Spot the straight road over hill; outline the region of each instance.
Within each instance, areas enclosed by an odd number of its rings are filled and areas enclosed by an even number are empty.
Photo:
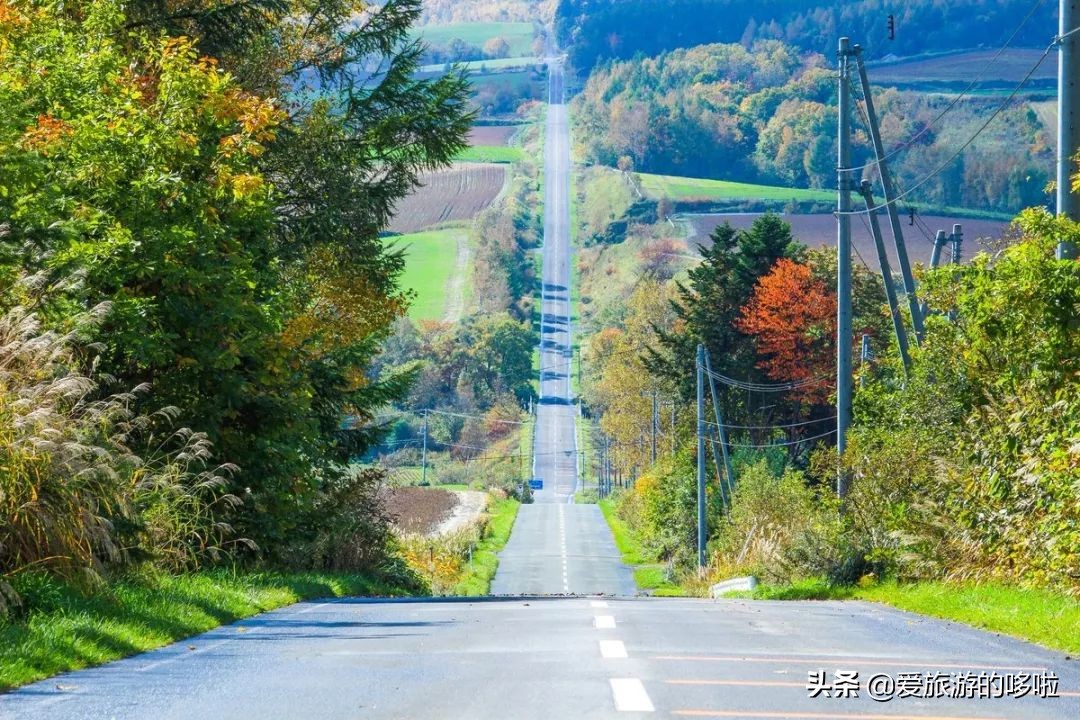
[[[540,348],[540,402],[537,409],[534,445],[533,476],[543,481],[543,489],[536,493],[536,503],[521,507],[510,541],[502,553],[492,589],[494,594],[547,593],[587,593],[632,594],[635,588],[630,571],[621,564],[609,529],[596,505],[573,505],[573,496],[578,488],[577,407],[573,403],[571,380],[572,365],[571,244],[569,229],[569,130],[564,96],[562,59],[549,52],[549,96],[545,133],[545,191]]]
[[[1080,717],[1080,668],[1060,655],[1015,641],[865,603],[783,603],[672,599],[510,598],[477,602],[341,600],[301,604],[253,618],[150,653],[32,685],[0,698],[0,720],[22,720],[239,718],[243,720],[381,718],[492,720],[663,717],[873,720],[1014,718],[1018,720]],[[979,692],[980,678],[1039,678],[1057,675],[1059,698],[986,699],[904,697],[878,702],[868,696],[867,681],[885,675],[922,694],[951,692],[953,678]],[[831,691],[810,698],[809,673],[825,672],[823,685],[843,685],[858,697]],[[837,671],[858,673],[858,680],[836,684]]]

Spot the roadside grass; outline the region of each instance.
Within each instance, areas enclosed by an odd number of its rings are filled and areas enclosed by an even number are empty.
[[[401,287],[415,292],[415,299],[408,312],[409,317],[415,320],[438,320],[443,317],[448,297],[447,290],[451,279],[457,272],[457,247],[459,242],[468,242],[468,228],[452,227],[394,236],[387,238],[397,247],[405,250],[405,268],[400,281]],[[466,278],[470,274],[466,268]]]
[[[418,28],[417,32],[427,45],[446,47],[452,40],[459,39],[470,45],[482,47],[487,40],[498,37],[504,38],[510,46],[510,54],[516,57],[531,56],[533,52],[532,46],[534,34],[533,24],[529,22],[464,22],[444,25],[429,25]]]
[[[471,558],[461,579],[455,587],[452,594],[462,596],[481,596],[489,594],[491,584],[498,567],[497,553],[503,549],[509,538],[521,503],[513,498],[497,498],[492,496],[488,506],[489,518],[480,541],[474,549]]]
[[[664,563],[659,562],[645,550],[630,528],[617,514],[614,501],[609,497],[597,502],[612,532],[616,546],[620,553],[624,563],[633,567],[634,580],[638,588],[655,596],[667,596],[672,597],[685,596],[686,592],[683,588],[667,579]]]
[[[466,162],[493,163],[507,164],[519,161],[524,157],[524,152],[520,147],[507,146],[477,145],[467,147],[455,157],[455,161]]]
[[[753,200],[814,202],[833,202],[836,194],[829,191],[771,186],[707,179],[639,173],[643,189],[650,196],[656,198],[666,197],[675,202],[686,201]]]
[[[991,584],[965,584],[957,585],[940,582],[905,583],[887,582],[861,587],[833,587],[818,578],[784,586],[761,585],[752,593],[731,593],[727,597],[782,600],[797,600],[856,599],[886,604],[910,612],[963,623],[985,630],[1010,636],[1069,653],[1080,653],[1080,601],[1062,593],[1039,589],[1028,589]]]
[[[25,617],[0,620],[0,690],[8,689],[64,672],[94,666],[159,647],[240,619],[307,599],[356,595],[379,596],[404,596],[410,593],[381,580],[358,574],[319,572],[234,572],[223,568],[182,575],[144,574],[120,579],[92,594],[84,594],[75,587],[41,574],[19,577],[18,588],[29,611]]]

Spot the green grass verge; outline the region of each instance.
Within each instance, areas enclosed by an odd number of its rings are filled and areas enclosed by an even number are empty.
[[[532,55],[534,30],[531,22],[465,22],[445,25],[427,25],[418,29],[418,33],[427,45],[445,47],[454,39],[459,39],[470,45],[482,48],[487,40],[498,37],[504,38],[510,46],[510,54],[516,57]]]
[[[468,242],[468,230],[464,228],[447,228],[389,237],[395,246],[405,249],[406,265],[400,281],[401,287],[415,292],[415,299],[409,310],[409,317],[415,320],[437,320],[442,318],[445,312],[448,295],[448,286],[457,269],[457,246],[459,242]]]
[[[472,558],[462,579],[454,588],[453,594],[463,596],[481,596],[489,594],[491,584],[498,567],[497,553],[503,549],[509,538],[521,503],[511,498],[492,498],[488,507],[489,519],[484,531],[483,537],[474,550]]]
[[[992,584],[958,585],[935,582],[905,584],[889,582],[863,587],[831,587],[822,580],[810,580],[786,586],[760,586],[752,593],[732,593],[733,597],[788,600],[855,599],[883,603],[899,609],[967,624],[985,630],[1005,634],[1069,653],[1080,653],[1080,602],[1064,594],[1046,590],[1017,588]]]
[[[406,595],[405,591],[362,575],[319,572],[285,573],[236,573],[220,569],[179,576],[153,575],[120,580],[89,596],[68,585],[42,575],[19,578],[19,588],[27,607],[32,608],[23,619],[0,620],[0,690],[15,687],[63,672],[94,666],[153,649],[214,628],[220,625],[306,599],[352,595]]]
[[[634,566],[634,580],[639,589],[657,596],[685,596],[685,591],[680,586],[667,580],[664,563],[656,562],[656,558],[646,551],[625,521],[618,517],[614,501],[610,497],[597,502],[611,530],[616,546],[625,564]]]
[[[477,145],[468,147],[456,156],[455,160],[464,162],[497,163],[507,164],[519,161],[524,157],[524,152],[520,147],[504,146]]]
[[[766,200],[772,201],[833,202],[836,194],[830,191],[780,187],[707,179],[639,173],[644,191],[650,196],[655,198],[666,197],[675,201]]]

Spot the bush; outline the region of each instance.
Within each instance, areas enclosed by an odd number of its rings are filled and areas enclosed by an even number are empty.
[[[156,429],[169,424],[175,413],[168,408],[151,416],[139,415],[130,409],[140,388],[133,392],[97,399],[99,382],[75,371],[75,336],[42,331],[36,317],[19,306],[0,318],[0,615],[16,596],[11,584],[2,582],[28,570],[47,570],[91,586],[99,582],[105,566],[147,561],[170,571],[194,569],[206,558],[218,558],[229,542],[230,528],[217,520],[218,512],[240,501],[222,490],[231,467],[208,468],[211,448],[205,436],[183,428],[159,437]],[[105,312],[101,310],[80,320],[95,323]]]
[[[753,574],[771,582],[787,582],[828,572],[842,563],[845,554],[831,551],[840,532],[837,508],[831,497],[810,487],[802,473],[789,469],[777,475],[770,470],[768,462],[763,459],[751,465],[741,466],[730,512],[720,527],[712,545],[711,574],[722,576]]]

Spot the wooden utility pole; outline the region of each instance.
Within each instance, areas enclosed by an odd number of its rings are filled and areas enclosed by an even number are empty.
[[[697,551],[699,568],[704,568],[706,561],[706,511],[705,504],[706,500],[705,483],[705,441],[706,435],[704,407],[704,391],[705,351],[704,346],[699,344],[697,350],[697,360],[696,364],[697,378],[697,479]]]
[[[423,433],[422,466],[422,477],[421,484],[426,486],[426,474],[427,470],[426,463],[428,436],[428,418],[429,414],[427,410],[424,410]]]
[[[841,458],[846,448],[846,435],[851,422],[852,390],[852,331],[851,245],[852,176],[850,151],[851,125],[850,60],[853,54],[848,37],[840,38],[838,57],[839,61],[838,164],[838,221],[837,326],[837,455]],[[837,493],[842,499],[847,493],[847,478],[838,460]]]
[[[1057,214],[1075,221],[1080,221],[1080,197],[1072,188],[1072,177],[1076,168],[1075,159],[1080,149],[1080,90],[1076,87],[1080,78],[1080,33],[1076,32],[1080,24],[1080,0],[1060,0],[1059,11],[1059,31],[1057,39],[1059,53],[1058,104],[1057,207]],[[1056,254],[1059,259],[1077,259],[1077,249],[1074,243],[1062,239],[1058,244]]]

